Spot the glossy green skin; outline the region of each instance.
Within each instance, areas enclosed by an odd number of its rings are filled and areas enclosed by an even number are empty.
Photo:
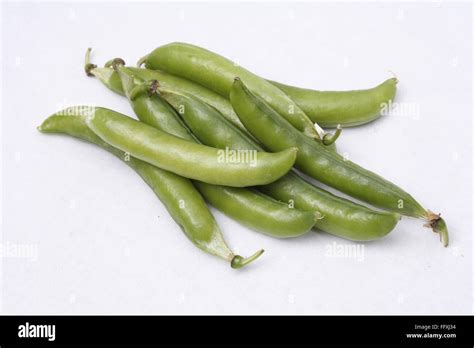
[[[273,183],[259,187],[262,191],[274,198],[294,205],[295,208],[314,212],[319,212],[322,218],[316,221],[315,228],[319,229],[340,237],[357,241],[364,241],[375,240],[388,234],[396,225],[400,218],[399,214],[387,212],[378,212],[345,199],[336,196],[305,181],[294,172],[291,172]],[[192,97],[168,92],[161,95],[176,108],[183,104],[185,112],[179,114],[191,130],[204,144],[218,148],[226,148],[254,150],[260,151],[261,147],[231,123],[213,108]]]
[[[146,69],[133,67],[126,67],[129,73],[134,75],[138,79],[144,81],[157,80],[161,87],[182,92],[196,97],[219,110],[225,117],[241,130],[246,131],[244,127],[235,113],[229,101],[220,95],[200,85],[185,79],[157,70]],[[90,72],[94,75],[110,89],[118,94],[125,95],[120,78],[116,72],[111,68],[95,68]]]
[[[129,67],[127,69],[133,71],[134,75],[144,80],[161,79],[160,84],[168,89],[184,92],[195,96],[211,105],[221,112],[229,121],[244,131],[245,135],[250,135],[240,121],[235,118],[236,116],[232,109],[229,113],[229,104],[227,100],[201,86],[187,80],[159,71]],[[117,74],[110,68],[95,68],[90,72],[97,77],[109,88],[113,91],[120,94],[124,94],[120,80]],[[444,245],[447,246],[449,239],[448,232],[445,221],[439,217],[438,221],[428,221],[435,232],[438,232]],[[335,222],[333,227],[323,227],[328,232],[330,228],[334,231],[340,230],[341,224]],[[325,202],[323,201],[318,206],[318,210],[324,210]],[[313,196],[314,202],[318,202],[319,196],[317,191]],[[270,187],[284,182],[282,179],[266,187]],[[329,199],[332,195],[337,200],[341,199],[330,194]],[[330,221],[329,216],[323,222]],[[346,234],[351,235],[350,228]],[[344,211],[343,207],[339,207],[340,211]],[[347,215],[344,212],[341,216]],[[332,148],[332,146],[327,146],[327,148]]]
[[[254,230],[264,233],[273,237],[284,238],[296,237],[304,234],[311,230],[315,223],[316,217],[313,212],[296,209],[291,209],[287,205],[272,199],[258,191],[240,188],[228,187],[223,188],[198,182],[194,183],[209,203],[228,216]],[[251,209],[251,216],[248,215],[249,206]]]
[[[316,227],[321,230],[343,238],[355,241],[369,241],[378,239],[385,236],[393,230],[400,219],[400,215],[396,213],[377,211],[368,208],[345,199],[341,198],[311,184],[303,179],[295,173],[290,173],[277,181],[262,187],[263,191],[275,198],[287,202],[293,201],[295,206],[300,209],[319,211],[322,215],[322,219],[317,221]]]
[[[313,123],[300,107],[282,91],[264,79],[239,66],[226,58],[202,48],[193,45],[182,43],[171,43],[157,48],[146,57],[145,64],[146,68],[160,70],[188,79],[208,88],[228,99],[233,82],[236,77],[241,78],[252,91],[266,101],[296,128],[311,137],[320,139]]]
[[[210,105],[215,108],[235,126],[245,133],[249,137],[254,138],[244,127],[235,113],[229,100],[212,91],[193,82],[187,80],[158,70],[154,70],[132,67],[120,67],[126,70],[129,75],[133,75],[137,83],[147,81],[155,80],[159,82],[160,88],[193,96]],[[114,92],[121,95],[125,95],[121,81],[117,73],[111,68],[94,68],[89,72],[95,76],[108,88]],[[336,143],[329,145],[325,145],[331,150],[336,151]]]
[[[291,209],[286,205],[276,201],[254,190],[224,186],[218,186],[197,181],[193,183],[209,203],[225,214],[242,224],[255,230],[274,237],[286,238],[299,236],[310,231],[315,222],[315,215],[311,212]],[[150,96],[146,93],[142,93],[133,98],[129,98],[139,86],[126,68],[120,67],[118,69],[124,89],[136,114],[141,121],[168,133],[190,141],[199,142],[189,130],[171,106],[158,95]],[[193,105],[185,105],[185,110],[190,112]]]
[[[310,118],[313,122],[317,122],[321,127],[335,127],[339,124],[345,127],[361,125],[372,121],[378,118],[383,107],[388,108],[389,104],[395,97],[397,86],[397,78],[390,78],[374,88],[361,90],[341,91],[320,91],[300,88],[287,85],[273,81],[269,81],[279,88],[298,104],[298,105]]]
[[[117,148],[129,153],[135,157],[158,167],[182,176],[212,184],[239,187],[267,184],[276,180],[288,172],[294,163],[296,156],[296,149],[292,148],[276,153],[257,152],[256,157],[256,166],[243,162],[236,163],[223,160],[222,150],[194,143],[169,134],[126,116],[105,108],[95,108],[90,110],[86,120],[88,127],[104,141]]]
[[[285,148],[294,147],[298,148],[296,167],[308,175],[323,183],[349,195],[378,207],[404,215],[416,217],[426,217],[427,213],[416,200],[400,188],[379,176],[365,169],[350,161],[346,160],[338,154],[327,149],[318,142],[312,141],[293,128],[289,123],[262,100],[248,90],[240,80],[236,80],[231,91],[230,99],[234,109],[247,129],[268,149],[272,151],[280,151]]]
[[[77,114],[77,110],[71,110],[67,112],[61,112],[51,116],[38,128],[43,133],[61,133],[70,135],[97,145],[110,152],[123,161],[137,172],[150,187],[165,206],[170,215],[192,242],[198,247],[206,252],[230,261],[235,257],[226,244],[215,220],[202,197],[190,181],[173,173],[157,168],[147,163],[132,157],[106,143],[96,135],[87,127],[85,117]]]

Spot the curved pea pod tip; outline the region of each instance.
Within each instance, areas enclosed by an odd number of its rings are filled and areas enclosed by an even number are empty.
[[[231,267],[235,269],[239,269],[242,268],[255,260],[263,254],[264,250],[265,249],[261,249],[249,257],[245,258],[239,255],[234,255],[231,261]]]
[[[335,142],[339,137],[342,132],[342,128],[340,124],[338,124],[334,133],[325,133],[322,141],[324,145],[331,145],[335,143]],[[317,125],[316,123],[315,126]]]

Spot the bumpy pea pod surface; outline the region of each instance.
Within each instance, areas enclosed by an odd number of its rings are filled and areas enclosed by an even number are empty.
[[[399,214],[387,212],[378,212],[334,195],[322,189],[316,187],[301,178],[295,172],[291,172],[270,185],[260,186],[259,189],[276,199],[294,205],[295,208],[309,211],[317,212],[320,218],[315,223],[316,228],[346,239],[361,241],[375,240],[388,234],[396,225],[400,218]],[[234,126],[215,109],[208,105],[189,95],[179,94],[161,89],[161,95],[167,100],[178,110],[183,110],[179,114],[190,129],[204,144],[219,148],[229,148],[239,150],[249,150],[260,151],[261,147],[239,129]]]
[[[228,99],[234,78],[240,77],[249,87],[255,93],[265,100],[293,125],[297,129],[310,137],[318,139],[330,145],[338,138],[325,133],[323,129],[312,122],[299,106],[283,92],[269,82],[238,65],[224,57],[200,47],[184,43],[171,43],[166,45],[159,47],[139,61],[139,65],[144,63],[147,68],[161,70],[190,80],[210,89]]]
[[[285,148],[292,147],[298,147],[296,167],[308,175],[340,191],[378,207],[404,215],[426,219],[428,226],[432,227],[434,231],[439,233],[441,240],[446,247],[448,243],[448,233],[445,222],[439,216],[423,208],[413,197],[397,186],[377,175],[345,159],[337,153],[330,151],[319,143],[312,141],[297,131],[281,116],[260,98],[247,89],[240,79],[236,79],[231,91],[230,99],[235,111],[248,130],[268,149],[272,151],[280,151]]]
[[[273,81],[269,81],[279,88],[295,101],[298,106],[308,115],[313,122],[316,122],[323,127],[335,127],[339,124],[344,127],[361,125],[372,121],[378,118],[384,110],[388,110],[391,103],[395,97],[397,86],[397,78],[390,78],[374,88],[361,90],[341,91],[322,91],[300,88],[287,85]]]
[[[167,210],[189,239],[199,248],[206,252],[219,257],[230,262],[233,268],[241,268],[259,256],[264,251],[259,251],[247,260],[238,255],[234,255],[225,242],[218,226],[203,199],[189,180],[167,171],[155,167],[144,162],[129,156],[124,152],[109,145],[92,132],[86,125],[85,116],[81,116],[79,108],[70,108],[49,117],[37,128],[42,132],[67,134],[94,144],[108,151],[120,159],[137,172],[150,187],[165,206]]]
[[[103,140],[113,146],[131,154],[135,157],[158,167],[182,176],[212,184],[241,187],[266,184],[276,180],[288,172],[294,164],[297,150],[293,148],[276,153],[257,152],[254,161],[225,161],[224,154],[222,150],[191,142],[169,134],[119,113],[108,109],[95,107],[90,109],[86,119],[87,124],[91,130]]]
[[[315,214],[311,212],[288,208],[288,206],[272,199],[254,190],[212,185],[195,180],[195,185],[207,201],[219,210],[244,225],[271,236],[281,238],[295,237],[310,231],[316,220]],[[123,87],[137,116],[142,122],[166,132],[190,141],[198,141],[169,104],[158,95],[153,95],[157,84],[153,81],[143,83],[136,81],[130,71],[123,67],[117,66],[117,70],[121,79]]]

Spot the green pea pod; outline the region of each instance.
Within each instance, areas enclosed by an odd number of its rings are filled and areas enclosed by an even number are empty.
[[[228,158],[222,150],[187,141],[154,128],[131,118],[108,109],[95,107],[89,109],[86,121],[90,129],[104,141],[117,148],[130,154],[135,157],[158,167],[188,178],[213,184],[240,187],[261,185],[273,182],[288,172],[295,162],[297,149],[293,148],[275,153],[258,152],[249,157]]]
[[[253,229],[275,237],[284,238],[299,236],[311,230],[316,220],[314,213],[290,208],[286,205],[276,201],[254,190],[213,185],[201,182],[195,181],[195,185],[207,201],[222,212],[243,224]],[[142,122],[166,132],[190,141],[198,142],[171,106],[158,95],[153,95],[157,88],[156,80],[143,83],[135,80],[129,70],[121,66],[115,66],[121,79],[124,90],[137,116]]]
[[[288,205],[271,199],[267,196],[257,191],[246,189],[230,187],[222,187],[195,182],[195,184],[209,203],[217,208],[225,214],[251,228],[274,237],[283,238],[295,237],[306,233],[314,226],[315,220],[320,217],[316,213],[295,209],[288,208]],[[247,215],[247,211],[250,206],[252,211],[251,216]]]
[[[230,103],[227,99],[212,91],[200,85],[185,79],[157,70],[146,69],[127,66],[126,68],[137,80],[146,81],[157,80],[162,87],[166,88],[177,89],[185,93],[193,95],[216,108],[237,127],[246,132],[246,130],[235,113]],[[86,56],[86,64],[88,75],[97,77],[103,84],[114,92],[121,95],[125,95],[120,78],[117,73],[110,67],[99,68],[89,62],[89,50]]]
[[[440,216],[424,209],[414,198],[396,185],[344,158],[335,152],[329,151],[326,147],[303,136],[264,101],[247,89],[240,79],[236,79],[230,94],[230,99],[234,109],[247,129],[268,149],[272,151],[280,151],[285,148],[294,147],[298,148],[296,167],[308,175],[336,189],[375,206],[409,216],[426,219],[428,226],[432,227],[434,231],[439,233],[444,246],[448,244],[448,233],[446,225]]]
[[[335,127],[340,124],[345,127],[361,125],[372,121],[378,118],[383,110],[388,108],[395,97],[398,82],[396,78],[390,78],[374,88],[361,90],[341,91],[322,91],[306,89],[290,86],[273,81],[269,81],[279,88],[295,101],[298,106],[304,111],[313,122],[316,122],[323,127]]]
[[[386,235],[395,227],[400,218],[399,214],[388,212],[378,212],[334,195],[305,181],[294,172],[291,172],[273,183],[259,187],[262,191],[274,198],[287,203],[298,209],[316,212],[320,218],[314,223],[316,228],[343,238],[359,241],[367,241],[377,239]],[[201,102],[196,98],[158,87],[161,96],[178,110],[183,110],[179,114],[190,129],[204,144],[222,149],[229,148],[237,150],[251,150],[262,151],[261,147],[244,133],[225,118],[214,108]]]
[[[139,61],[139,65],[144,63],[147,68],[165,71],[174,75],[188,79],[210,89],[228,99],[233,81],[236,77],[242,78],[252,91],[265,100],[289,122],[296,128],[308,136],[317,139],[328,145],[333,143],[337,137],[326,134],[322,128],[312,122],[299,106],[282,91],[264,79],[254,74],[224,57],[200,47],[183,43],[171,43],[157,48]]]
[[[253,138],[244,127],[235,113],[230,103],[227,99],[212,91],[200,85],[190,81],[158,70],[154,70],[132,67],[125,67],[129,75],[133,75],[137,83],[141,81],[143,82],[157,80],[160,86],[167,89],[174,90],[194,96],[206,103],[214,107],[234,125]],[[88,76],[95,76],[108,88],[114,92],[121,95],[125,95],[120,78],[117,73],[112,67],[116,63],[124,64],[122,59],[117,58],[108,62],[105,67],[99,68],[95,65],[90,63],[90,49],[86,52],[85,69]],[[328,145],[329,149],[336,151],[336,143]]]
[[[226,244],[215,220],[204,201],[189,180],[167,171],[155,167],[132,157],[106,143],[91,131],[86,124],[85,116],[81,116],[81,108],[71,108],[63,112],[55,114],[46,119],[38,129],[45,133],[60,133],[70,135],[97,145],[113,154],[135,170],[151,188],[165,206],[167,210],[189,239],[199,248],[210,254],[217,256],[230,262],[233,268],[240,268],[257,258],[264,251],[262,250],[247,259],[238,255],[234,255]]]
[[[388,107],[396,92],[396,79],[389,79],[379,86],[367,90],[345,91],[313,91],[285,85],[273,81],[269,81],[284,91],[306,112],[313,122],[317,123],[324,127],[335,127],[340,124],[343,128],[368,123],[379,115],[381,105]],[[198,84],[162,71],[127,66],[127,69],[138,79],[143,81],[158,80],[162,87],[192,95],[217,109],[231,122],[245,132],[246,130],[235,113],[228,99]],[[88,75],[97,77],[110,89],[116,93],[125,95],[118,75],[110,66],[99,68],[95,65],[90,63],[90,48],[86,54],[85,68]]]

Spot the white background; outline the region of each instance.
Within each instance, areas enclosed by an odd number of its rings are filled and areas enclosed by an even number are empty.
[[[1,309],[3,313],[295,313],[382,313],[472,313],[472,85],[472,13],[470,4],[420,3],[389,4],[363,3],[251,3],[229,4],[207,3],[62,3],[2,4],[2,179],[3,247],[28,244],[38,252],[28,259],[2,256]],[[93,60],[99,64],[118,55],[131,64],[155,47],[175,40],[193,43],[221,53],[262,76],[297,85],[322,89],[352,89],[372,87],[390,76],[389,70],[394,71],[400,80],[397,101],[420,108],[417,115],[387,116],[367,126],[345,130],[338,144],[341,152],[347,152],[351,159],[400,185],[431,210],[442,213],[450,228],[451,244],[446,250],[423,222],[405,218],[387,238],[364,245],[362,260],[351,257],[331,257],[328,251],[336,245],[356,245],[322,233],[311,233],[296,240],[276,240],[246,229],[219,213],[215,214],[229,244],[238,252],[246,256],[263,246],[267,252],[247,269],[235,271],[224,262],[195,249],[168,215],[160,202],[135,173],[112,156],[95,147],[64,136],[46,136],[35,129],[50,113],[73,104],[95,104],[132,115],[127,101],[104,88],[97,80],[85,76],[82,64],[86,47],[93,47]]]

